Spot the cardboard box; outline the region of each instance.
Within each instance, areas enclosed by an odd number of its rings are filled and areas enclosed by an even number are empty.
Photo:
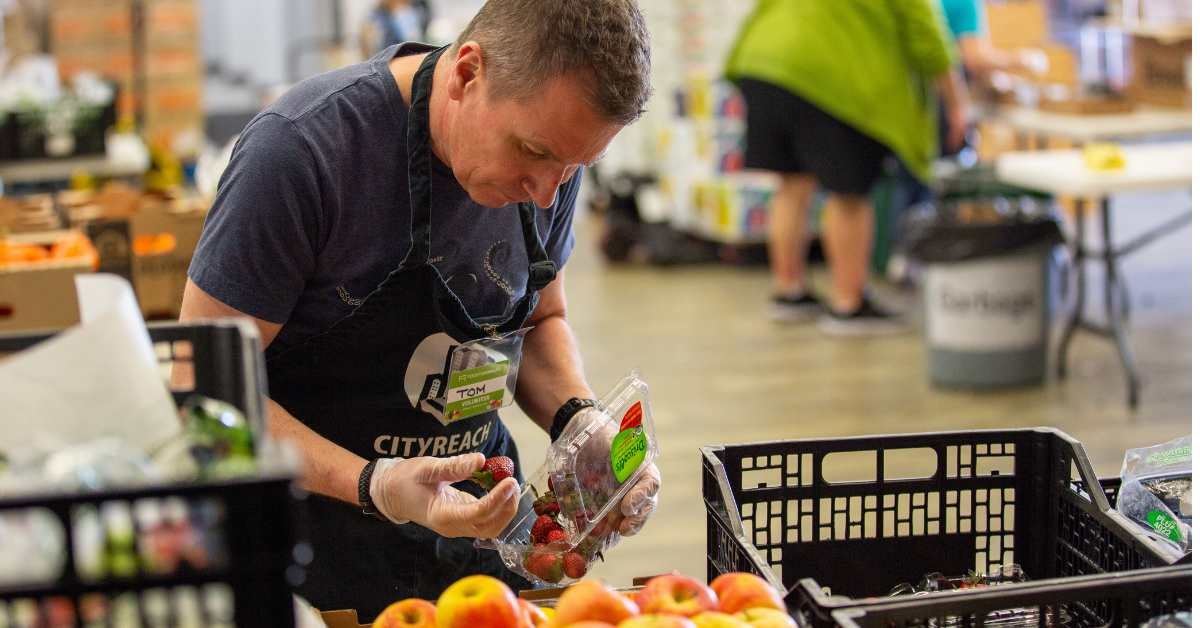
[[[65,202],[72,226],[83,229],[93,242],[100,256],[99,271],[121,275],[131,282],[143,314],[149,320],[174,319],[178,317],[188,267],[199,240],[208,207],[197,199],[180,197],[172,198],[145,194],[127,187],[110,186],[91,197],[76,197],[70,205]]]
[[[189,264],[199,240],[206,214],[202,207],[189,202],[162,201],[144,206],[131,220],[131,230],[135,245],[132,267],[133,284],[143,313],[147,319],[178,319]],[[139,251],[137,245],[139,239],[156,238],[160,241],[169,240],[172,244],[169,249]]]
[[[34,233],[58,230],[64,228],[64,222],[54,206],[53,197],[47,193],[20,197],[0,197],[0,238],[6,233]]]
[[[0,266],[0,332],[9,332],[66,328],[79,322],[78,304],[74,279],[75,275],[94,271],[90,261],[78,259],[65,260],[50,260]],[[11,234],[5,242],[28,244],[50,244],[70,232],[60,230],[40,233]]]
[[[329,628],[370,628],[371,623],[361,623],[356,610],[349,609],[320,612],[321,618]],[[518,597],[525,599],[538,606],[554,606],[558,599],[568,587],[550,587],[550,588],[521,591]],[[633,593],[641,589],[653,577],[638,577],[633,579],[633,585],[629,587],[615,587],[616,591],[625,594]]]
[[[989,37],[994,47],[1009,50],[1038,47],[1050,40],[1046,9],[1044,0],[1010,0],[1002,2],[992,1],[985,3]]]
[[[1131,50],[1131,78],[1128,91],[1132,98],[1141,104],[1175,108],[1191,108],[1191,39],[1190,34],[1185,38],[1168,40],[1146,35],[1133,35]]]

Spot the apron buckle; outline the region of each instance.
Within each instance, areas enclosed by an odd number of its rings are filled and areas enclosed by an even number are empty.
[[[558,269],[554,261],[550,260],[541,260],[530,264],[529,271],[529,277],[528,282],[530,287],[535,291],[539,291],[545,287],[555,279]]]

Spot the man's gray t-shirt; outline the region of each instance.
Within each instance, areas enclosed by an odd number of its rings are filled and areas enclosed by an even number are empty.
[[[427,46],[405,44],[388,48],[366,62],[317,76],[298,84],[249,123],[236,144],[230,164],[223,175],[188,274],[192,281],[210,296],[248,315],[284,325],[274,344],[287,348],[324,330],[348,314],[400,264],[409,249],[411,210],[409,206],[406,129],[408,111],[387,64],[393,57],[427,51]],[[431,258],[451,288],[475,317],[501,314],[525,292],[529,264],[516,204],[495,210],[472,202],[448,168],[434,156]],[[537,210],[537,224],[548,255],[561,269],[575,244],[571,225],[580,178],[578,173],[559,190],[554,207]],[[413,294],[412,299],[428,299],[431,295]]]

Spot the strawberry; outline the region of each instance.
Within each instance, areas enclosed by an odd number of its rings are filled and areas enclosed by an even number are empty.
[[[547,494],[537,498],[533,504],[533,508],[536,514],[541,515],[547,515],[553,517],[557,515],[560,511],[560,507],[556,499],[553,494]]]
[[[525,567],[531,574],[548,583],[553,584],[559,582],[563,576],[563,563],[559,556],[553,553],[536,551],[529,555],[525,562]]]
[[[561,530],[561,526],[557,523],[550,516],[544,515],[540,515],[533,524],[531,531],[531,535],[535,543],[545,543],[548,534],[553,530]]]
[[[568,537],[565,531],[561,529],[552,529],[546,534],[545,541],[548,544],[559,542],[566,542]]]
[[[577,579],[584,577],[587,571],[587,564],[583,556],[576,552],[569,552],[563,559],[563,571],[568,578]]]
[[[495,485],[505,479],[513,476],[515,468],[513,460],[506,456],[495,456],[486,460],[482,469],[474,473],[471,479],[485,489],[490,491]]]

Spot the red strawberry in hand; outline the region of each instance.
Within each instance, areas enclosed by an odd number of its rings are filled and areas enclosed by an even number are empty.
[[[481,470],[474,473],[471,479],[485,489],[489,491],[497,484],[505,479],[513,476],[515,467],[512,459],[506,456],[496,456],[486,460]]]
[[[566,542],[568,537],[565,531],[561,529],[552,529],[546,534],[545,543],[550,544],[558,542]]]

